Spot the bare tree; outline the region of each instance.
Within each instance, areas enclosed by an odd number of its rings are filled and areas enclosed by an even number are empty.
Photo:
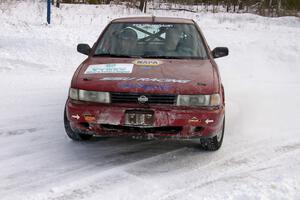
[[[139,7],[140,11],[141,11],[145,13],[146,13],[146,8],[147,0],[140,0],[140,4]]]

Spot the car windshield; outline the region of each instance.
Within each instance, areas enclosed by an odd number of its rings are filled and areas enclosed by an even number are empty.
[[[128,57],[157,58],[173,58],[175,59],[186,58],[207,59],[207,54],[201,37],[194,24],[177,24],[165,23],[161,24],[153,23],[112,23],[105,31],[99,42],[95,51],[94,56]]]

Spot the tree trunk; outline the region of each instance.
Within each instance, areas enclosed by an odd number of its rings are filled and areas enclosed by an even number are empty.
[[[145,1],[146,0],[140,0],[139,10],[142,12],[143,12]]]
[[[144,5],[144,13],[146,13],[147,9],[147,0],[145,0]]]
[[[56,7],[59,8],[60,6],[60,0],[56,0]]]
[[[244,7],[243,2],[244,1],[239,1],[239,10],[243,10]]]
[[[277,8],[277,15],[280,16],[281,16],[281,7],[282,3],[281,5],[281,0],[278,0],[277,5],[278,3]]]
[[[259,1],[261,2],[260,8],[259,12],[261,13],[259,14],[265,16],[265,7],[264,2],[265,4],[264,0]]]
[[[229,0],[227,0],[226,3],[226,11],[229,12]]]

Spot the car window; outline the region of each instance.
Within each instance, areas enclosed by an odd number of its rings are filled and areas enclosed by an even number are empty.
[[[201,37],[194,24],[168,24],[132,23],[112,23],[106,30],[97,46],[94,56],[115,56],[155,58],[190,58],[207,59],[207,54]]]

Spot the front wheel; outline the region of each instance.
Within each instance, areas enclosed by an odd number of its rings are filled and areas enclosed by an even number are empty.
[[[200,144],[201,148],[207,151],[214,151],[218,150],[221,146],[223,141],[225,126],[225,118],[224,116],[222,128],[221,129],[217,135],[211,138],[201,138],[200,140]]]
[[[75,131],[74,132],[71,128],[70,123],[67,117],[66,110],[66,109],[65,107],[64,114],[64,125],[66,133],[70,139],[71,139],[75,141],[81,141],[85,140],[83,141],[89,140],[94,136],[92,135],[85,134]]]

